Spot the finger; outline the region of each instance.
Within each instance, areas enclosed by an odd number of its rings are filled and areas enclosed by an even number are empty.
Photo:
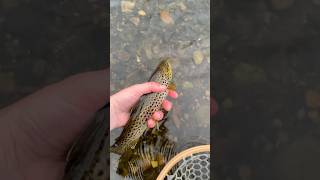
[[[167,87],[159,84],[160,83],[154,82],[148,82],[140,84],[133,85],[135,86],[130,87],[133,92],[135,91],[139,93],[140,96],[148,93],[155,92],[161,92],[165,90],[166,88]]]
[[[176,91],[170,90],[169,89],[168,96],[169,96],[175,99],[178,98],[178,93]]]
[[[149,119],[147,122],[148,129],[149,128],[154,128],[156,124],[154,120],[153,119]]]
[[[152,116],[152,119],[157,120],[155,121],[159,121],[162,120],[164,115],[163,112],[159,111],[155,112]]]
[[[170,101],[166,100],[164,100],[162,105],[163,107],[166,111],[170,111],[172,107],[172,103]]]

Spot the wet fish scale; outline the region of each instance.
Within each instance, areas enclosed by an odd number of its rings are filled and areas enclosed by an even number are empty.
[[[148,130],[146,134],[144,134],[137,145],[134,150],[124,154],[120,157],[118,166],[117,171],[118,174],[124,177],[131,177],[131,179],[135,179],[139,180],[146,179],[154,180],[159,172],[163,167],[175,154],[175,143],[169,139],[166,135],[165,136],[167,129],[164,125],[163,120],[161,126],[157,129],[152,129]]]
[[[115,144],[111,147],[110,151],[118,154],[122,154],[130,148],[134,148],[139,139],[148,128],[146,122],[150,118],[154,112],[161,110],[162,103],[164,99],[165,99],[167,95],[167,91],[157,93],[151,93],[143,96],[135,107],[126,126],[124,128],[121,134],[116,140]],[[162,60],[158,67],[152,76],[151,75],[150,81],[159,83],[167,87],[172,83],[172,71],[170,62],[169,58],[165,58],[167,59]]]
[[[68,156],[67,160],[67,164],[65,169],[65,173],[64,180],[106,180],[109,175],[106,167],[108,162],[107,155],[107,149],[109,148],[108,137],[108,132],[107,125],[105,121],[108,115],[110,106],[106,105],[105,107],[98,112],[96,117],[86,131],[79,138],[71,149]]]
[[[85,174],[87,174],[81,179],[84,180],[106,180],[107,178],[106,168],[107,166],[107,155],[106,153],[107,145],[106,141],[103,141],[100,145],[99,149],[97,151],[89,169],[88,170]],[[107,136],[104,137],[107,138]]]

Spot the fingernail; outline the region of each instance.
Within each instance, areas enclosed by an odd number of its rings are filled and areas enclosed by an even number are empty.
[[[163,113],[160,111],[158,111],[153,114],[153,119],[157,121],[161,120],[163,117]]]
[[[150,119],[147,121],[147,123],[149,128],[153,128],[155,125],[154,121]]]
[[[178,93],[176,92],[174,92],[174,96],[176,97],[173,98],[178,98]]]

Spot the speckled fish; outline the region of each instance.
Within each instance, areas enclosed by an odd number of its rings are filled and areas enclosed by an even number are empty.
[[[123,154],[120,158],[117,170],[118,174],[124,177],[129,177],[135,180],[152,180],[156,179],[162,169],[167,162],[176,154],[175,149],[175,143],[166,136],[167,129],[163,124],[157,129],[149,129],[146,134],[142,136],[134,150]],[[164,120],[159,123],[165,122]]]
[[[124,128],[120,136],[116,140],[110,149],[111,152],[121,155],[129,149],[134,149],[139,139],[146,131],[148,129],[146,121],[151,117],[153,113],[162,109],[162,102],[166,97],[168,92],[166,91],[156,93],[150,93],[141,97],[139,102],[137,104],[133,109],[128,122]],[[169,89],[174,89],[175,87],[172,80],[173,78],[172,68],[170,62],[170,58],[164,58],[161,62],[151,77],[149,81],[157,82],[165,86]]]
[[[109,161],[107,151],[109,147],[109,139],[108,134],[109,130],[106,121],[106,119],[109,113],[109,103],[105,107],[98,111],[96,116],[92,123],[86,130],[82,135],[71,148],[68,155],[67,160],[67,164],[65,169],[65,173],[64,180],[106,180],[109,175],[108,167]]]

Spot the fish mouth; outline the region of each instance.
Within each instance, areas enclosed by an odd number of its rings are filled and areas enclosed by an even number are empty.
[[[160,61],[160,66],[169,66],[171,69],[171,65],[173,61],[172,58],[168,57],[163,57],[165,58],[161,58]]]

